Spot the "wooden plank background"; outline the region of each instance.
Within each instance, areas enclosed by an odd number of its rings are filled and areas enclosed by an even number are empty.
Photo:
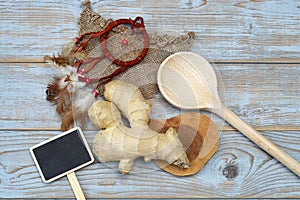
[[[193,49],[216,63],[216,68],[220,80],[224,86],[220,91],[225,104],[243,119],[260,131],[268,138],[293,156],[296,160],[300,160],[300,1],[294,0],[285,1],[249,0],[220,1],[200,0],[130,1],[92,0],[92,7],[104,17],[113,19],[143,16],[149,30],[154,31],[185,33],[189,31],[196,31],[196,45]],[[74,198],[66,177],[48,185],[43,183],[29,154],[29,147],[59,133],[59,119],[50,103],[45,100],[45,89],[50,77],[56,73],[42,61],[42,57],[47,54],[58,53],[65,44],[76,35],[78,18],[81,10],[81,1],[61,0],[54,1],[8,0],[0,0],[0,68],[1,72],[0,89],[1,112],[0,117],[0,198]],[[190,177],[178,178],[160,170],[152,163],[146,164],[141,160],[137,161],[132,174],[124,176],[117,172],[115,163],[102,164],[96,163],[78,172],[78,177],[87,198],[124,198],[171,197],[240,198],[244,197],[259,198],[300,198],[300,179],[219,118],[204,111],[216,122],[220,131],[220,145],[218,151],[199,173]],[[166,118],[177,115],[181,112],[171,106],[158,94],[155,99],[150,99],[153,104],[152,118]],[[85,134],[91,146],[96,131],[94,126],[90,125]]]

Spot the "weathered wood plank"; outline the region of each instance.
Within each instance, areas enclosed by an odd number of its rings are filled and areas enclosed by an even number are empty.
[[[77,172],[78,179],[88,199],[89,198],[131,198],[138,197],[142,198],[151,197],[166,197],[170,198],[174,197],[178,198],[183,197],[238,197],[262,197],[287,198],[291,197],[296,198],[300,198],[300,183],[299,178],[275,160],[270,157],[247,139],[237,132],[230,132],[226,131],[221,133],[220,144],[218,151],[201,171],[197,174],[193,176],[179,178],[162,171],[152,163],[145,163],[141,160],[138,160],[131,174],[126,176],[120,174],[117,170],[117,163],[102,164],[97,162]],[[1,136],[0,145],[0,196],[3,198],[73,198],[73,194],[66,177],[52,183],[48,184],[43,183],[31,158],[29,152],[29,147],[59,133],[55,131],[0,131]],[[300,161],[300,137],[299,132],[290,131],[280,132],[263,132],[264,135],[280,146],[297,160]],[[86,131],[85,134],[90,145],[95,134],[95,131]]]
[[[147,27],[152,31],[185,33],[192,30],[196,32],[196,45],[193,50],[218,62],[218,71],[226,89],[221,94],[226,105],[248,123],[261,130],[264,135],[300,161],[300,64],[300,23],[299,0],[284,1],[280,0],[272,1],[263,0],[259,1],[201,1],[182,0],[150,1],[92,1],[93,9],[107,18],[124,18],[140,15],[144,17]],[[66,177],[51,184],[43,184],[29,154],[29,147],[59,133],[59,119],[55,112],[55,108],[45,101],[45,89],[54,71],[42,63],[8,63],[12,62],[40,62],[45,54],[58,53],[65,44],[76,35],[77,29],[76,21],[79,17],[81,0],[73,1],[68,0],[60,1],[0,0],[0,68],[2,77],[0,81],[0,136],[0,198],[75,198]],[[92,198],[176,197],[239,198],[247,197],[256,198],[300,198],[300,183],[297,177],[239,133],[231,131],[230,127],[217,117],[205,113],[212,117],[222,131],[219,150],[199,174],[190,177],[178,178],[161,171],[153,163],[145,164],[142,160],[138,160],[131,175],[123,176],[118,173],[116,163],[102,164],[96,163],[78,172],[78,178],[87,197]],[[159,94],[153,101],[153,118],[168,118],[182,112],[170,106]],[[86,136],[90,145],[95,134],[94,127],[90,124]]]
[[[217,66],[220,81],[222,79],[224,84],[225,90],[220,89],[222,98],[227,106],[248,123],[256,127],[267,130],[300,130],[300,65],[288,65],[262,64],[258,65],[246,64],[221,64]],[[45,100],[46,95],[45,90],[50,78],[56,73],[51,68],[44,64],[7,64],[1,63],[0,70],[6,73],[0,80],[0,99],[1,103],[0,122],[0,129],[51,129],[59,127],[59,118],[55,112],[55,107]],[[152,118],[168,118],[178,115],[181,111],[173,107],[169,104],[158,94],[156,98],[151,100],[153,104]],[[221,128],[224,122],[218,118],[208,113],[205,113],[212,117]]]
[[[230,1],[223,0],[219,1],[194,1],[188,0],[146,1],[110,1],[92,1],[92,7],[104,17],[112,19],[134,17],[138,15],[143,16],[149,30],[158,30],[163,33],[174,31],[180,33],[190,31],[195,31],[197,36],[196,42],[198,51],[206,54],[216,61],[230,61],[299,62],[300,42],[300,22],[299,2],[295,0],[285,1],[280,0],[274,1],[242,1],[238,0]],[[0,29],[1,33],[0,48],[0,60],[9,62],[22,61],[41,61],[44,55],[60,52],[61,48],[72,38],[76,36],[77,28],[76,24],[80,11],[80,0],[74,1],[69,0],[61,1],[40,1],[0,0]]]

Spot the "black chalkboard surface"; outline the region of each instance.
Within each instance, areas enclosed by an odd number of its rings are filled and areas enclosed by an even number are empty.
[[[30,151],[40,174],[44,182],[48,183],[53,181],[92,163],[94,160],[93,156],[91,152],[80,128],[77,127],[58,135],[43,142],[30,148]]]

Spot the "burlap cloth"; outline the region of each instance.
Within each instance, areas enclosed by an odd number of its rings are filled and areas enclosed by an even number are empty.
[[[141,62],[131,67],[124,72],[114,78],[115,79],[121,79],[136,85],[140,88],[145,98],[151,98],[156,94],[158,90],[156,82],[157,82],[157,72],[159,67],[163,60],[173,53],[181,51],[187,51],[190,47],[194,38],[194,33],[190,31],[187,35],[174,36],[170,36],[167,34],[160,34],[148,32],[149,36],[149,49],[147,54]],[[143,43],[144,39],[142,34],[132,34],[130,28],[126,26],[120,25],[113,29],[110,33],[106,43],[108,48],[112,54],[114,54],[116,58],[126,61],[136,58],[143,48]],[[79,35],[90,32],[95,32],[103,30],[113,19],[105,19],[97,13],[93,12],[89,0],[83,3],[84,8],[80,16],[79,25]],[[106,58],[97,63],[86,75],[90,78],[100,78],[110,74],[119,67],[111,62],[113,61]],[[97,57],[102,54],[102,50],[99,38],[97,38],[90,41],[83,52],[88,57]],[[128,46],[124,46],[121,42],[124,38],[129,42]],[[88,65],[81,65],[79,69],[85,69]],[[102,88],[98,88],[101,95],[103,93]],[[145,26],[147,31],[147,21],[145,21]]]

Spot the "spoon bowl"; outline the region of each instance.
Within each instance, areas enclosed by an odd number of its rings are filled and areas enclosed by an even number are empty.
[[[209,62],[202,57],[196,54],[189,52],[180,52],[172,55],[165,59],[161,65],[158,71],[158,86],[160,90],[164,97],[173,105],[179,108],[188,109],[193,109],[197,108],[202,109],[211,109],[216,106],[220,106],[220,99],[217,92],[217,79],[214,71]]]

